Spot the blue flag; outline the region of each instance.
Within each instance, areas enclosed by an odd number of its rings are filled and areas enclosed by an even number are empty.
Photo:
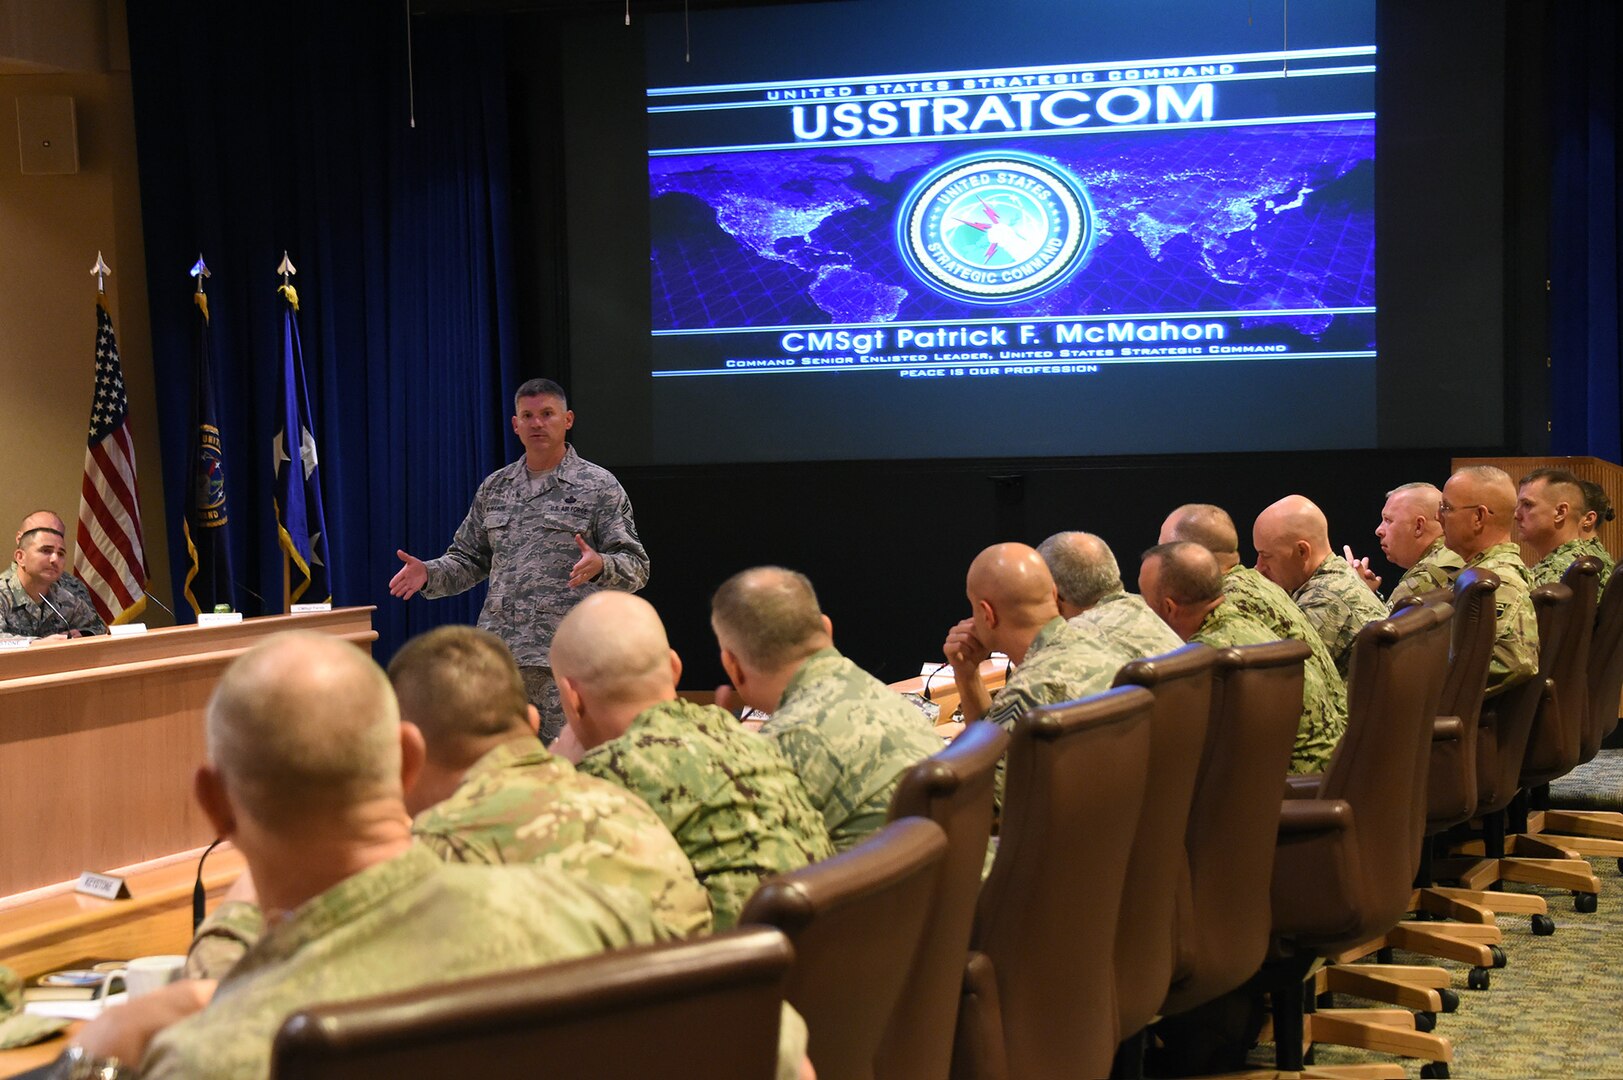
[[[184,531],[191,563],[184,583],[184,596],[195,613],[212,612],[223,604],[229,610],[237,609],[227,534],[229,520],[226,489],[226,469],[213,385],[207,298],[200,290],[193,295],[200,312],[197,334],[193,436],[190,459]]]
[[[278,532],[280,543],[292,567],[288,594],[292,602],[331,603],[332,594],[329,572],[330,561],[321,495],[319,465],[305,380],[297,318],[297,294],[290,285],[278,288],[288,303],[284,313],[282,422],[273,444]]]

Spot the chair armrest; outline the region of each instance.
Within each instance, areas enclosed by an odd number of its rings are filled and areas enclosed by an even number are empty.
[[[1279,837],[1296,839],[1315,833],[1342,832],[1352,828],[1353,813],[1351,804],[1344,800],[1326,800],[1314,799],[1292,800],[1288,799],[1281,802],[1279,825]]]
[[[1287,775],[1284,797],[1288,800],[1313,799],[1317,797],[1323,781],[1323,774]]]
[[[1464,724],[1460,717],[1454,716],[1439,716],[1434,719],[1432,738],[1433,743],[1444,742],[1456,742],[1464,738]]]

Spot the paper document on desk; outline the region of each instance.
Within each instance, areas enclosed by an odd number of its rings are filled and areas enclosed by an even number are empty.
[[[31,1001],[26,1004],[25,1010],[27,1014],[76,1020],[91,1020],[97,1018],[105,1007],[119,1005],[127,1000],[128,994],[120,992],[102,999],[90,1001]]]

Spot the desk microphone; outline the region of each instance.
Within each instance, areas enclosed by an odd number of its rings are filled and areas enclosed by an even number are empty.
[[[143,594],[147,597],[146,598],[170,615],[171,619],[178,620],[173,610],[168,607],[152,593],[147,592]]]
[[[932,702],[932,684],[935,677],[940,674],[942,670],[949,666],[950,661],[944,661],[925,677],[921,697],[927,702]]]
[[[223,838],[216,838],[206,849],[200,858],[192,898],[192,928],[195,935],[206,914],[206,893],[203,882],[203,869],[205,860],[218,844],[222,842]]]
[[[64,627],[64,632],[71,635],[73,629],[70,622],[62,612],[49,600],[48,596],[42,593],[41,600],[63,623]]]

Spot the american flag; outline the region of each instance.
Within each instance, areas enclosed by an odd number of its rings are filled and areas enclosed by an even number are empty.
[[[136,459],[128,419],[128,404],[112,322],[107,310],[97,301],[96,379],[91,411],[77,530],[76,575],[86,584],[99,614],[109,624],[132,621],[144,611],[147,575],[138,499]]]

